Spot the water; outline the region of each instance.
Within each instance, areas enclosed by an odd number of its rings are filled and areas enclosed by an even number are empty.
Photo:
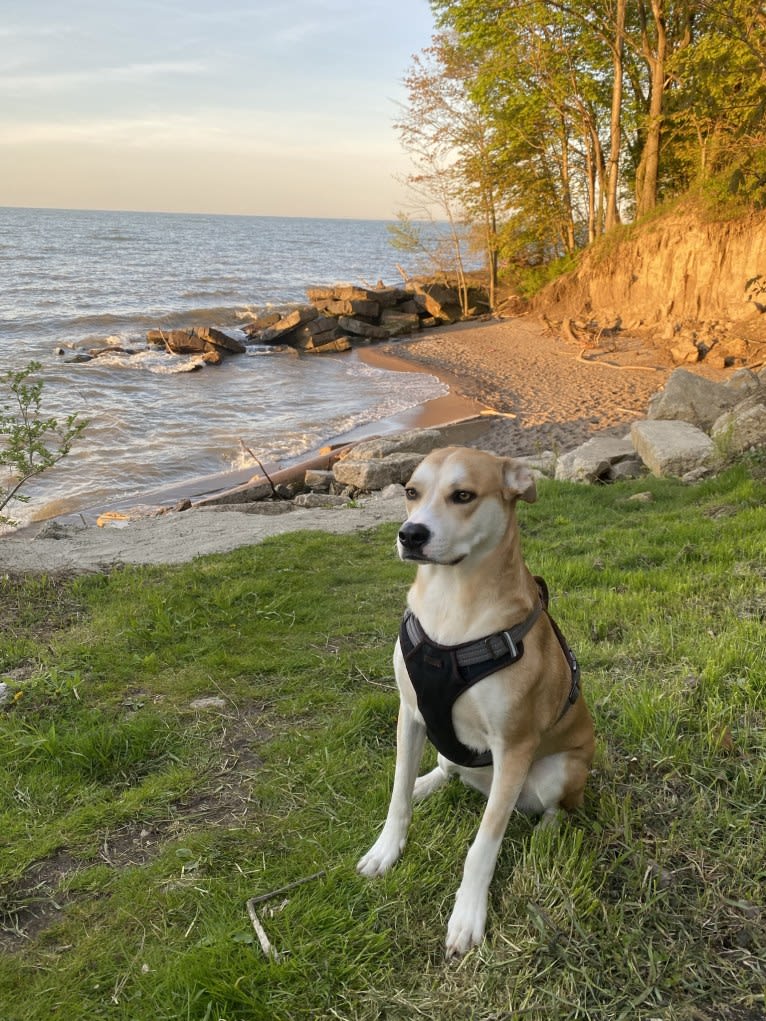
[[[0,368],[19,369],[32,358],[43,364],[43,412],[61,419],[75,411],[91,421],[68,458],[25,488],[30,504],[11,503],[5,510],[21,523],[136,497],[156,487],[186,482],[253,463],[246,447],[264,461],[285,461],[361,424],[397,414],[445,392],[445,386],[428,374],[390,372],[368,366],[350,356],[298,358],[255,352],[228,358],[223,365],[190,372],[193,359],[144,349],[146,329],[215,325],[245,339],[237,330],[266,307],[305,302],[308,286],[337,283],[395,283],[400,280],[385,223],[378,221],[331,220],[0,208]],[[139,349],[139,355],[111,354],[88,363],[68,365],[58,351],[122,345]]]

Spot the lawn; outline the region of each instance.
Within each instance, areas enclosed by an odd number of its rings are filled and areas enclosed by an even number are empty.
[[[520,508],[524,552],[531,569],[548,580],[554,613],[578,654],[599,742],[583,810],[553,831],[539,831],[523,816],[511,820],[491,890],[487,940],[458,964],[444,962],[443,939],[463,859],[482,812],[481,796],[455,783],[417,807],[405,857],[384,879],[367,881],[354,868],[383,823],[392,781],[397,704],[390,653],[413,570],[393,555],[394,525],[350,537],[308,532],[174,568],[125,568],[99,576],[0,578],[0,676],[12,695],[0,713],[0,1002],[2,1020],[277,1021],[307,1018],[466,1021],[581,1019],[752,1021],[766,1017],[766,488],[763,462],[749,461],[695,487],[660,479],[598,488],[543,482],[538,504]],[[248,912],[248,900],[305,880],[255,907],[279,960],[264,955]]]

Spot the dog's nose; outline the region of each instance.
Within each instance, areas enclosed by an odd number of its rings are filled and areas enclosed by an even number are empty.
[[[429,528],[422,524],[411,522],[405,522],[399,532],[398,537],[400,543],[403,548],[410,551],[414,551],[421,550],[427,543],[431,535]]]

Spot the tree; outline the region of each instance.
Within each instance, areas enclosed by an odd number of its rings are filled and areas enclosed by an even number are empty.
[[[467,223],[480,225],[487,269],[490,304],[494,304],[497,275],[497,172],[493,149],[491,125],[471,98],[467,84],[475,71],[466,55],[445,34],[434,37],[432,45],[416,55],[404,82],[409,98],[396,125],[403,146],[412,159],[416,169],[406,180],[425,208],[435,205],[448,224],[453,263],[463,307],[467,312],[468,301],[463,252],[466,240],[461,227]]]
[[[1,514],[11,500],[26,502],[28,498],[20,493],[20,489],[31,479],[48,470],[69,454],[73,443],[89,423],[75,414],[69,415],[61,426],[55,418],[44,418],[41,413],[43,381],[30,382],[31,377],[43,367],[38,362],[30,361],[25,368],[17,371],[10,370],[0,376],[0,435],[4,442],[0,455],[0,469],[5,477],[0,480],[0,524],[16,524],[13,519]]]

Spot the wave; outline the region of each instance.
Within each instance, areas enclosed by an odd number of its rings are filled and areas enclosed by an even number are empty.
[[[102,367],[139,371],[147,371],[160,375],[171,375],[199,370],[205,367],[205,363],[200,355],[182,355],[172,354],[159,350],[148,350],[132,354],[120,351],[100,354],[94,363]]]

